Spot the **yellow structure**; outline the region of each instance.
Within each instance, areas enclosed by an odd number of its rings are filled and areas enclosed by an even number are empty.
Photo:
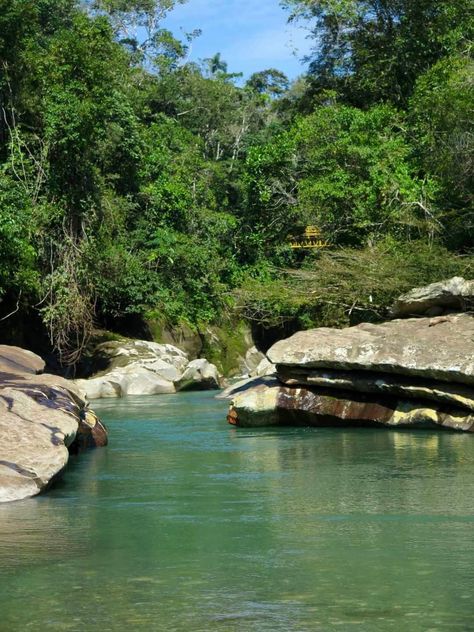
[[[329,243],[324,239],[321,230],[316,226],[307,226],[302,236],[290,238],[290,247],[293,249],[321,249],[329,247]]]

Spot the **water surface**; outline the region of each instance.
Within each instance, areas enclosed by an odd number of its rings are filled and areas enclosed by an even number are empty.
[[[236,429],[225,425],[226,402],[217,401],[207,393],[99,402],[96,408],[110,428],[110,447],[73,458],[64,480],[46,495],[32,500],[0,506],[0,632],[35,630],[110,631],[137,630],[193,632],[278,631],[416,632],[474,630],[473,582],[474,437],[460,434],[359,429]]]

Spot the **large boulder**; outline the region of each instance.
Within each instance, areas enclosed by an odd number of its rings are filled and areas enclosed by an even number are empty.
[[[220,376],[216,367],[204,359],[189,361],[185,352],[171,345],[138,340],[128,340],[103,343],[98,348],[96,354],[107,367],[96,373],[92,378],[75,380],[76,385],[87,400],[133,396],[171,394],[181,390],[208,390],[220,388]]]
[[[281,367],[297,367],[306,369],[334,369],[368,371],[421,377],[443,381],[474,385],[474,316],[467,313],[443,317],[396,320],[381,324],[363,324],[342,330],[325,328],[302,331],[287,339],[276,343],[267,354],[271,362]]]
[[[95,356],[96,364],[103,369],[97,374],[104,374],[114,370],[123,368],[132,364],[146,368],[150,365],[154,365],[158,360],[173,367],[178,371],[182,373],[188,364],[189,360],[185,352],[170,344],[162,344],[141,340],[125,340],[123,341],[112,341],[100,344],[95,351]]]
[[[160,361],[143,366],[139,363],[132,363],[128,365],[86,380],[75,380],[76,385],[87,400],[93,400],[105,398],[117,398],[134,395],[136,396],[145,395],[170,394],[177,392],[172,380],[181,378],[181,374],[173,366]],[[174,379],[168,379],[164,376],[168,376]],[[159,367],[154,367],[155,363]]]
[[[9,370],[0,372],[0,502],[19,500],[33,496],[45,490],[63,471],[68,461],[69,451],[77,451],[86,447],[101,446],[107,444],[107,433],[100,421],[88,409],[78,389],[70,382],[58,376],[36,374],[44,364],[40,357],[20,349],[1,346],[2,368]]]
[[[269,358],[264,357],[259,364],[255,370],[252,374],[252,376],[257,377],[262,377],[269,376],[275,374],[276,370],[276,366],[267,359]]]
[[[279,380],[284,384],[290,386],[318,387],[324,389],[329,388],[341,391],[381,395],[392,395],[404,398],[433,401],[460,408],[474,411],[474,387],[461,384],[443,382],[415,377],[380,373],[374,373],[367,371],[340,371],[328,369],[303,369],[288,367],[281,367],[278,376]]]
[[[329,389],[324,390],[307,387],[290,388],[282,385],[276,378],[257,379],[234,395],[229,411],[228,418],[229,423],[244,427],[253,427],[283,425],[298,425],[323,427],[332,426],[380,426],[403,428],[440,428],[463,431],[474,432],[474,412],[454,408],[448,411],[444,407],[415,400],[405,400],[393,397],[379,397],[375,398],[365,394],[345,393]]]
[[[297,424],[321,426],[344,425],[370,425],[394,427],[435,427],[472,432],[474,428],[474,315],[461,313],[438,317],[396,320],[376,325],[367,323],[344,329],[322,328],[299,332],[288,339],[277,342],[268,352],[269,361],[277,368],[274,376],[242,382],[222,394],[232,399],[229,415],[229,423],[246,426]]]
[[[261,362],[266,359],[263,353],[261,353],[254,345],[246,352],[244,361],[243,366],[243,372],[250,375],[254,375]]]
[[[474,305],[474,280],[466,280],[461,277],[453,277],[453,278],[414,289],[398,298],[391,310],[391,317],[396,318],[417,315],[439,316],[446,310],[450,311],[461,312],[471,309]]]
[[[189,363],[188,357],[185,352],[171,345],[139,340],[124,340],[103,343],[97,347],[95,354],[97,366],[103,366],[102,370],[98,372],[89,380],[79,379],[74,382],[87,400],[106,398],[113,398],[134,395],[138,396],[143,395],[170,394],[177,392],[174,383],[179,381]]]
[[[192,360],[199,358],[202,352],[203,344],[200,333],[185,323],[181,323],[174,327],[163,327],[157,322],[148,322],[152,331],[154,339],[162,343],[168,344],[178,348],[185,352],[188,357]]]
[[[178,391],[191,390],[216,390],[220,388],[221,382],[221,378],[216,366],[203,359],[200,359],[190,362],[180,380],[176,382],[176,388]]]

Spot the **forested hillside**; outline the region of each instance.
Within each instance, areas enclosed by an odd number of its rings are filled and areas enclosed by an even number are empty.
[[[474,62],[472,55],[473,17],[471,0],[287,0],[288,18],[305,22],[315,43],[308,74],[291,83],[277,68],[265,69],[247,79],[230,73],[219,53],[199,64],[188,61],[188,48],[198,33],[190,33],[179,42],[161,24],[176,0],[0,0],[0,325],[4,341],[20,340],[19,330],[31,329],[47,337],[63,363],[75,363],[94,326],[120,330],[125,322],[154,318],[197,325],[219,321],[235,311],[272,326],[293,318],[300,325],[345,323],[361,315],[379,318],[395,293],[449,275],[474,273],[470,249],[474,246],[473,167]],[[331,247],[323,252],[291,251],[288,238],[308,225],[318,225]]]

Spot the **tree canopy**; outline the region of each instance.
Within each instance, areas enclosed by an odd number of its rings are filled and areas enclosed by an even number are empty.
[[[311,223],[321,227],[333,251],[369,258],[368,252],[388,243],[398,266],[405,260],[415,276],[417,265],[409,262],[411,248],[433,253],[433,270],[438,258],[469,254],[473,244],[473,108],[472,14],[468,0],[286,0],[290,19],[306,20],[315,42],[308,74],[290,82],[278,68],[265,68],[246,79],[229,73],[220,53],[198,63],[188,61],[189,46],[198,31],[177,39],[163,27],[163,18],[180,0],[0,0],[0,320],[0,329],[4,338],[33,318],[63,364],[74,363],[94,326],[120,329],[129,319],[145,320],[157,315],[172,323],[184,320],[195,326],[218,320],[240,305],[243,287],[252,289],[256,303],[260,293],[280,286],[279,270],[312,267],[318,254],[291,251],[288,237]],[[423,278],[432,278],[425,254]]]

